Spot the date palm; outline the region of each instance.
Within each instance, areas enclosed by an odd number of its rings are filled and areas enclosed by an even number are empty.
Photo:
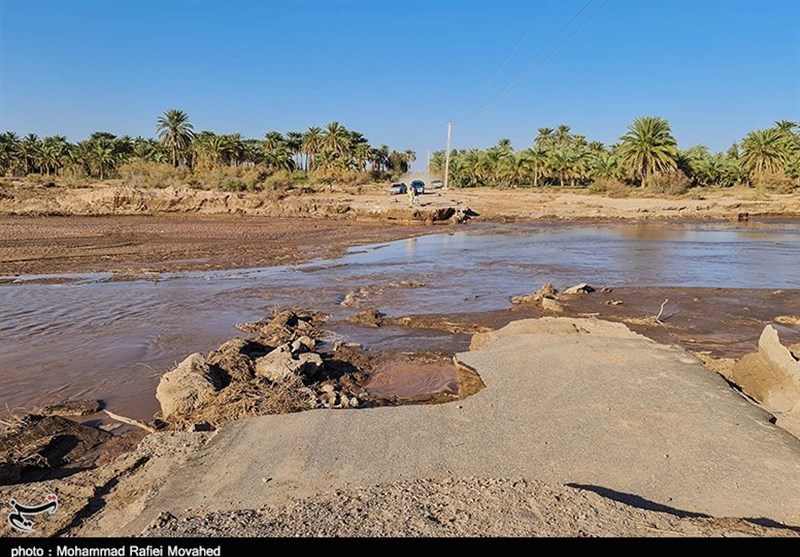
[[[742,142],[741,163],[743,168],[750,176],[761,175],[768,173],[775,173],[783,170],[789,155],[789,149],[785,133],[778,128],[769,128],[771,129],[751,131]]]
[[[91,153],[92,160],[97,168],[100,179],[104,180],[106,176],[106,172],[112,168],[115,161],[114,158],[114,148],[113,143],[109,140],[104,138],[93,142]]]
[[[337,122],[332,122],[327,124],[322,134],[322,145],[324,149],[332,152],[341,155],[349,150],[351,143],[351,136],[348,130],[343,126]]]
[[[568,145],[572,141],[573,137],[571,134],[571,130],[570,126],[566,125],[558,125],[553,135],[553,139],[556,144],[562,146]]]
[[[302,166],[302,156],[303,134],[298,132],[291,131],[286,133],[285,139],[287,148],[295,159],[295,166]]]
[[[162,144],[172,155],[172,162],[175,167],[179,166],[181,161],[180,157],[186,153],[194,136],[193,127],[189,120],[188,115],[183,111],[175,109],[167,110],[157,121],[157,133]]]
[[[628,128],[628,132],[622,136],[618,151],[622,163],[641,184],[645,184],[652,174],[676,168],[678,156],[677,142],[671,134],[671,129],[667,120],[657,117],[643,117],[635,119]]]
[[[538,129],[536,138],[534,140],[534,146],[540,149],[543,149],[548,147],[552,144],[553,140],[553,136],[554,130],[551,128],[544,127]]]
[[[310,127],[303,135],[302,149],[305,153],[306,157],[306,170],[310,170],[314,167],[316,155],[321,151],[322,143],[322,130],[318,127]]]

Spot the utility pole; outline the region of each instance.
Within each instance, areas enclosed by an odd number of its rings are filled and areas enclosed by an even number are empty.
[[[429,174],[430,172],[430,159],[431,153],[429,148],[427,151],[426,174]]]
[[[448,120],[447,133],[447,138],[446,157],[445,168],[444,189],[448,189],[449,185],[449,169],[451,153],[451,142],[452,122]]]

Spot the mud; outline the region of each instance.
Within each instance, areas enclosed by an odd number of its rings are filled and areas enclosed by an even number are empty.
[[[295,263],[320,257],[334,257],[342,254],[350,245],[387,241],[430,233],[432,229],[422,226],[390,226],[360,222],[262,217],[192,215],[176,216],[26,217],[0,216],[0,275],[89,272],[114,272],[108,280],[159,279],[152,273],[216,269],[248,268]],[[44,277],[37,281],[41,284],[59,284],[69,280],[62,277]]]

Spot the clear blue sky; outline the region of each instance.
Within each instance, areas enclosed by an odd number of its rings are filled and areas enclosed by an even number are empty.
[[[507,136],[517,149],[530,145],[538,127],[569,123],[575,132],[609,143],[616,141],[635,116],[656,115],[669,119],[682,148],[701,143],[720,151],[752,129],[767,127],[776,119],[800,120],[800,4],[797,0],[727,1],[669,1],[593,0],[559,39],[558,31],[585,6],[585,0],[551,0],[496,77],[481,90],[542,7],[545,1],[417,1],[311,2],[70,1],[0,0],[0,129],[43,135],[61,133],[76,141],[99,129],[118,134],[153,136],[156,117],[170,107],[186,110],[196,128],[261,138],[267,130],[301,130],[335,120],[364,133],[374,145],[385,143],[396,149],[414,148],[423,164],[427,149],[443,148],[447,118],[454,118],[454,147],[486,147]],[[533,66],[515,88],[491,102],[533,60]]]

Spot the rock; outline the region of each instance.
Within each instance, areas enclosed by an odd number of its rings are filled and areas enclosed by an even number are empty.
[[[311,352],[302,353],[295,357],[292,351],[292,345],[287,343],[278,347],[267,355],[257,359],[255,363],[255,372],[257,376],[264,377],[274,382],[280,382],[291,376],[300,376],[313,377],[322,366],[322,359],[319,354]]]
[[[261,377],[265,377],[271,381],[275,382],[279,382],[289,376],[294,374],[294,361],[290,344],[286,343],[276,348],[268,354],[255,360],[255,374]]]
[[[596,290],[586,283],[582,283],[577,285],[570,287],[563,291],[562,293],[566,295],[587,294]]]
[[[335,405],[336,399],[336,394],[332,392],[330,393],[323,393],[319,398],[320,402],[323,406],[327,408],[331,408]]]
[[[311,352],[302,354],[297,358],[298,365],[296,373],[299,375],[312,378],[316,375],[322,367],[323,363],[321,356],[316,353]]]
[[[213,400],[217,390],[218,380],[210,368],[206,359],[202,354],[194,353],[189,356],[174,369],[163,375],[156,390],[156,397],[160,404],[163,417],[168,420],[170,417],[190,414]]]
[[[331,384],[323,384],[320,388],[321,391],[325,393],[332,393],[335,391],[335,387]]]
[[[347,322],[355,324],[359,324],[374,327],[380,327],[383,323],[385,315],[377,310],[373,309],[365,310],[347,318]]]
[[[563,307],[557,300],[549,298],[542,298],[541,301],[542,308],[547,311],[552,311],[558,313],[565,311]]]
[[[250,352],[252,348],[250,342],[238,338],[228,341],[220,346],[217,350],[210,352],[207,360],[210,367],[214,369],[218,374],[226,376],[227,382],[234,381],[250,381],[254,376],[254,368],[252,359],[245,351]]]
[[[551,282],[548,282],[537,291],[532,294],[512,297],[512,303],[517,304],[522,304],[536,302],[548,298],[555,299],[558,293],[558,292],[553,286]]]
[[[786,347],[781,344],[776,329],[771,325],[767,325],[760,336],[758,352],[746,355],[734,365],[732,372],[733,381],[749,395],[759,402],[770,412],[788,414],[800,418],[800,363]]]
[[[468,207],[457,209],[452,216],[453,221],[458,224],[463,224],[467,223],[470,219],[480,215]]]
[[[82,401],[67,401],[51,405],[47,405],[36,411],[35,414],[43,416],[87,416],[98,412],[102,409],[102,405],[101,401],[95,400],[86,400]]]
[[[12,430],[0,436],[0,485],[19,482],[25,472],[40,469],[53,469],[65,466],[80,468],[81,462],[85,463],[87,456],[94,448],[113,437],[110,433],[89,427],[74,421],[57,416],[26,415]]]
[[[785,325],[796,326],[800,326],[800,317],[796,316],[786,315],[782,315],[780,316],[776,316],[773,320],[777,323]]]
[[[297,354],[313,351],[316,347],[316,341],[307,335],[303,335],[292,342],[291,347],[292,353]]]
[[[611,306],[615,306],[622,305],[623,303],[623,301],[619,300],[609,300],[605,302],[605,304]]]
[[[348,307],[356,304],[358,300],[356,293],[354,291],[350,291],[345,297],[340,304],[342,306]]]

